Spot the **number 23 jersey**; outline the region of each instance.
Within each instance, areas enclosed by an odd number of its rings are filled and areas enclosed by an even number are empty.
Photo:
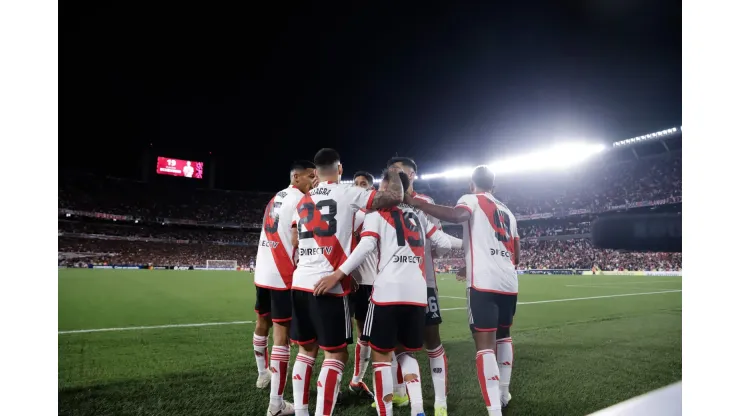
[[[293,275],[292,289],[313,292],[314,286],[320,279],[336,270],[348,257],[352,246],[354,215],[359,209],[370,209],[376,192],[375,190],[367,190],[348,184],[339,184],[335,182],[322,182],[300,200],[293,215],[293,223],[298,233],[298,265]],[[329,291],[329,295],[340,296],[348,294],[350,290],[349,279],[343,279],[342,283],[337,285]]]
[[[514,262],[514,241],[519,239],[517,228],[516,219],[509,209],[489,193],[464,194],[458,201],[456,207],[461,207],[471,212],[471,217],[463,226],[463,249],[465,254],[467,286],[477,290],[505,294],[518,294],[518,280]]]

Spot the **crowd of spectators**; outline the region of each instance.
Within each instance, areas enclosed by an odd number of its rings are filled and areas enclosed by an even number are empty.
[[[518,215],[554,212],[570,209],[589,209],[597,211],[608,207],[627,203],[681,197],[681,155],[679,151],[668,156],[617,163],[596,162],[564,172],[550,174],[543,180],[527,175],[513,179],[502,177],[497,184],[496,196]],[[164,218],[183,219],[214,223],[260,223],[267,202],[275,192],[252,192],[192,189],[188,191],[159,183],[148,183],[89,175],[75,175],[61,178],[58,195],[60,208],[133,216],[139,218]],[[454,186],[428,189],[420,182],[420,190],[432,196],[438,203],[453,205],[462,194],[467,192],[467,183],[460,181]]]
[[[264,208],[274,193],[195,189],[184,189],[159,183],[150,183],[89,175],[76,175],[61,179],[58,194],[59,208],[82,211],[99,212],[152,219],[159,218],[182,219],[208,223],[231,223],[236,224],[261,223]]]
[[[539,222],[527,222],[519,223],[517,228],[520,238],[534,238],[546,236],[573,235],[580,235],[590,233],[590,221],[570,221],[563,224],[547,224]]]
[[[255,245],[259,238],[259,232],[252,230],[248,231],[237,229],[225,229],[210,227],[186,227],[174,225],[164,225],[160,226],[154,225],[91,222],[60,220],[58,224],[58,231],[67,235],[74,234],[101,235],[123,237],[135,237],[139,239],[151,239],[184,240],[206,243],[236,244]]]
[[[247,266],[252,262],[256,254],[256,247],[251,247],[209,244],[186,244],[117,240],[58,237],[59,251],[67,254],[68,262],[74,262],[77,258],[68,254],[76,253],[83,259],[85,263],[98,264],[107,263],[111,264],[173,266],[205,266],[208,260],[236,260],[239,265]]]
[[[682,253],[647,253],[625,252],[593,248],[590,239],[580,239],[535,241],[531,240],[524,240],[521,244],[521,259],[518,268],[522,270],[563,269],[591,269],[595,266],[604,271],[614,271],[618,270],[633,271],[674,271],[681,270],[682,260]],[[465,265],[460,251],[455,251],[444,258],[435,260],[436,267],[441,270],[457,269]]]
[[[226,227],[163,224],[165,218],[195,221],[205,224],[261,224],[265,206],[273,194],[265,193],[195,189],[185,190],[159,184],[84,175],[62,177],[59,188],[59,208],[72,210],[131,216],[140,220],[137,224],[132,221],[104,222],[60,214],[59,229],[59,252],[79,253],[97,261],[111,261],[119,264],[204,265],[207,259],[237,260],[240,265],[248,265],[254,255],[259,234],[254,228],[238,229]],[[679,152],[663,157],[611,164],[593,163],[576,170],[549,175],[546,179],[534,180],[526,176],[515,179],[504,178],[497,183],[496,196],[516,214],[555,213],[570,209],[587,209],[599,211],[608,207],[627,203],[681,197],[681,157]],[[574,221],[565,219],[549,221],[520,221],[517,227],[522,241],[521,269],[590,269],[595,265],[604,270],[676,270],[681,268],[681,254],[653,253],[624,253],[608,250],[595,249],[587,239],[556,240],[541,241],[537,237],[583,235],[589,233],[590,223],[586,216]],[[418,189],[442,204],[454,205],[460,195],[466,192],[462,181],[456,185],[435,189]],[[445,258],[436,260],[439,269],[456,269],[464,264],[462,250],[455,250]],[[444,227],[445,232],[460,238],[463,227]]]
[[[612,271],[616,270],[639,271],[670,271],[681,270],[682,260],[682,253],[650,253],[624,252],[595,248],[589,239],[573,239],[569,240],[526,240],[522,242],[522,255],[519,267],[523,269],[590,269],[595,266],[602,270]]]
[[[517,228],[520,238],[535,238],[549,236],[581,235],[590,233],[590,220],[581,220],[579,221],[560,221],[554,224],[550,221],[529,221],[518,223]],[[448,225],[443,227],[445,233],[461,239],[463,235],[463,228],[459,226],[452,226]]]

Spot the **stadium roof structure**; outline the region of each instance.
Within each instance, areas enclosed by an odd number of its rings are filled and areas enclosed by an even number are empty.
[[[551,147],[522,155],[492,162],[488,164],[497,175],[550,170],[563,170],[581,163],[599,154],[610,150],[604,143],[564,142]],[[623,140],[617,141],[612,143],[611,149],[626,148],[649,142],[660,142],[667,152],[671,151],[663,139],[671,138],[682,134],[682,126],[671,128]],[[441,178],[453,179],[469,177],[475,167],[462,167],[449,169],[442,172],[420,175],[419,180],[429,180]],[[635,158],[641,158],[633,148],[631,152]],[[381,182],[380,175],[375,179],[375,183]],[[353,183],[353,180],[343,180],[342,183]]]
[[[677,128],[675,127],[652,133],[623,140],[615,142],[611,145],[614,147],[617,147],[630,145],[635,143],[653,140],[661,139],[682,132],[682,126]]]

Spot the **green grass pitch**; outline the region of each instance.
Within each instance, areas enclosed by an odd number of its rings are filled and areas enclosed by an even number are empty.
[[[59,415],[265,415],[269,392],[254,388],[256,373],[251,340],[254,320],[254,291],[251,274],[243,272],[203,271],[91,270],[60,269],[59,273],[58,370]],[[681,277],[598,276],[544,276],[520,275],[520,297],[512,333],[515,347],[514,373],[511,388],[513,399],[504,415],[584,415],[681,379]],[[443,310],[442,339],[448,355],[450,388],[448,402],[450,415],[485,415],[485,409],[475,374],[475,353],[467,324],[464,285],[449,275],[440,275],[440,306]],[[433,393],[426,354],[418,353],[427,415],[433,415]],[[336,409],[335,414],[353,416],[376,414],[373,408],[349,402]],[[164,328],[68,333],[77,330],[153,326],[168,325]],[[352,369],[351,358],[341,386],[345,389]],[[197,323],[228,323],[209,326],[171,326]],[[289,379],[285,398],[293,399]],[[396,414],[408,414],[407,407]],[[310,399],[315,402],[315,386]],[[370,373],[365,381],[371,385]]]

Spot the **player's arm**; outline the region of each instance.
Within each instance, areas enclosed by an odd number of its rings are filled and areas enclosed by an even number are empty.
[[[406,203],[417,208],[426,214],[432,216],[441,220],[457,224],[464,223],[470,219],[472,212],[469,208],[460,206],[450,207],[439,205],[429,203],[419,198],[414,198],[407,194],[404,200]]]
[[[353,271],[360,266],[365,259],[376,247],[376,238],[372,236],[365,236],[360,241],[356,248],[352,252],[348,258],[342,263],[336,271],[329,275],[324,277],[318,281],[314,287],[314,296],[323,295],[345,278]]]
[[[451,249],[455,250],[456,249],[462,249],[462,245],[463,245],[462,239],[452,236],[443,232],[442,233],[446,235],[449,240],[451,244]]]
[[[368,213],[365,217],[360,242],[347,259],[340,265],[338,269],[331,274],[320,279],[314,287],[314,295],[321,295],[326,293],[359,266],[365,259],[375,248],[379,241],[380,215],[376,213]]]
[[[447,253],[451,250],[452,246],[450,239],[450,237],[439,229],[431,225],[431,229],[427,232],[427,236],[431,241],[437,255],[441,256]]]
[[[387,189],[384,191],[374,191],[374,196],[368,205],[368,209],[376,210],[384,208],[389,208],[397,205],[404,201],[404,190],[399,175],[400,169],[392,167],[393,168],[389,168],[388,175],[389,181]]]

